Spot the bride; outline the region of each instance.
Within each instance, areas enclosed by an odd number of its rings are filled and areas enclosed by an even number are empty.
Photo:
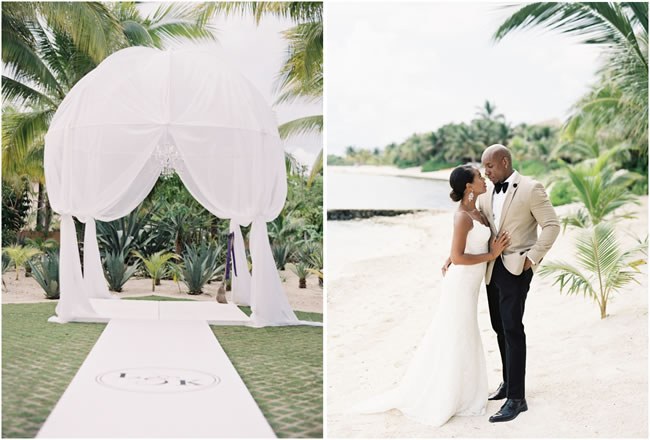
[[[427,425],[441,426],[453,416],[484,415],[488,396],[486,363],[477,320],[477,302],[479,290],[485,274],[487,261],[496,259],[509,244],[509,234],[505,232],[491,239],[491,233],[487,220],[475,206],[476,198],[486,192],[486,183],[476,168],[469,166],[461,166],[454,169],[450,175],[451,199],[460,203],[455,214],[451,253],[452,263],[442,282],[439,305],[431,323],[418,347],[403,379],[396,388],[356,406],[355,411],[363,413],[373,413],[386,411],[395,408],[410,418]]]

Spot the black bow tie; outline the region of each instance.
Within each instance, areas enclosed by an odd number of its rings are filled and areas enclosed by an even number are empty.
[[[504,195],[506,192],[509,184],[508,182],[504,182],[502,183],[496,183],[495,186],[495,193],[497,193],[497,194],[503,191]]]

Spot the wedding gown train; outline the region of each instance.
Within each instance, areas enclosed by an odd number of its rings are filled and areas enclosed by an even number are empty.
[[[485,414],[488,393],[486,363],[477,320],[477,303],[479,290],[484,278],[486,263],[472,265],[451,265],[441,284],[440,300],[434,316],[411,361],[404,377],[396,388],[356,406],[354,411],[362,413],[375,413],[397,408],[406,416],[426,425],[441,426],[453,416],[469,416]],[[467,236],[466,253],[478,254],[487,252],[491,229],[475,220]]]

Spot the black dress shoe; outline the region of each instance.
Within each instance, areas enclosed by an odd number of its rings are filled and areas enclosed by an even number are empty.
[[[501,400],[506,398],[507,396],[507,389],[506,384],[502,382],[499,386],[499,388],[493,393],[489,395],[488,400]]]
[[[501,422],[505,422],[510,421],[516,418],[518,414],[522,412],[527,411],[527,404],[525,399],[508,399],[498,412],[489,418],[490,423]]]

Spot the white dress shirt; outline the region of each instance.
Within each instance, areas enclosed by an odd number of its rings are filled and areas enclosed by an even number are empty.
[[[492,203],[493,207],[493,215],[495,226],[499,229],[503,207],[507,194],[513,190],[512,182],[517,174],[517,171],[514,171],[509,178],[503,182],[508,182],[508,188],[504,193],[503,191],[499,193],[493,192],[493,199]],[[528,257],[526,258],[534,265],[537,263]]]
[[[504,203],[508,193],[510,193],[513,189],[512,181],[513,181],[518,173],[515,171],[504,181],[508,183],[508,187],[506,191],[498,193],[494,192],[492,196],[493,218],[495,226],[499,230],[502,212]]]

